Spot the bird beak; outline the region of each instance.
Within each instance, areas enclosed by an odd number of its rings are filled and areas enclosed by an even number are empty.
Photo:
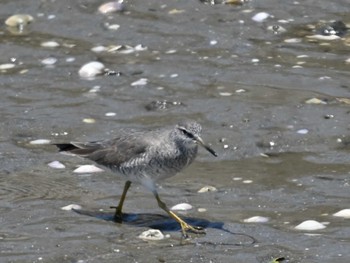
[[[205,144],[203,140],[198,136],[194,139],[196,139],[197,143],[203,147],[209,152],[216,157],[218,156],[216,152],[209,146]]]

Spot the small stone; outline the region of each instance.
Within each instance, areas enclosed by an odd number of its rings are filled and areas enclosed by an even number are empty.
[[[72,210],[80,210],[82,207],[79,205],[75,204],[71,204],[63,207],[61,207],[61,210],[71,211]]]
[[[193,208],[192,205],[191,205],[187,203],[181,203],[179,204],[178,204],[170,208],[172,209],[169,210],[184,211],[191,210]]]
[[[33,145],[39,145],[50,144],[51,142],[51,140],[45,139],[38,139],[36,140],[30,141],[29,143]]]
[[[141,233],[138,237],[141,239],[148,241],[156,241],[164,239],[165,237],[161,231],[156,229],[151,229],[146,231],[145,231]]]
[[[58,161],[53,161],[49,163],[48,162],[48,166],[55,169],[64,169],[65,167],[65,165]]]
[[[216,192],[217,190],[218,189],[213,186],[205,186],[203,187],[199,190],[198,189],[198,193],[211,192]]]
[[[318,230],[326,228],[327,227],[323,224],[317,221],[313,220],[307,220],[303,222],[296,226],[295,225],[295,229],[300,230],[311,231]]]
[[[93,78],[104,73],[105,68],[104,64],[101,63],[96,61],[92,61],[85,64],[80,68],[79,73],[80,77],[85,78]]]
[[[198,208],[197,211],[202,213],[207,211],[207,209],[205,208]]]
[[[337,217],[341,217],[345,218],[350,219],[350,209],[344,209],[342,210],[341,210],[333,214],[333,216]]]
[[[73,171],[75,173],[94,173],[103,172],[104,170],[100,168],[95,166],[96,165],[82,165],[80,166]]]
[[[269,218],[268,217],[258,216],[254,216],[243,220],[243,222],[248,223],[265,223],[269,221]]]

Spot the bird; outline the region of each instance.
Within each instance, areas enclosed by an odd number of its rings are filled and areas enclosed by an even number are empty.
[[[159,207],[180,224],[183,237],[188,237],[188,233],[205,234],[204,228],[193,226],[187,223],[176,214],[168,208],[166,204],[161,200],[157,190],[157,182],[163,179],[174,176],[192,163],[197,155],[198,149],[198,145],[201,146],[214,156],[218,156],[216,152],[204,142],[201,136],[202,127],[198,122],[190,120],[186,120],[178,123],[174,126],[152,130],[136,130],[131,131],[121,130],[115,138],[105,140],[86,142],[80,142],[74,141],[67,143],[55,143],[61,153],[82,157],[93,161],[101,167],[105,167],[117,174],[125,180],[124,188],[117,206],[111,207],[116,209],[114,216],[115,221],[122,222],[122,211],[127,192],[132,183],[137,183],[142,185],[152,192],[157,202]]]

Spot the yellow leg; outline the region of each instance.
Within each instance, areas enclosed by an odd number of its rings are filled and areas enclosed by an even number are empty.
[[[126,181],[125,185],[124,186],[123,192],[120,199],[119,203],[117,207],[112,207],[110,208],[115,208],[116,210],[114,217],[115,220],[117,221],[121,221],[122,219],[122,210],[123,206],[126,196],[127,192],[131,185],[131,181]]]
[[[154,195],[158,203],[158,206],[165,211],[168,215],[174,219],[180,224],[183,236],[183,237],[187,238],[188,237],[187,232],[191,232],[199,234],[205,234],[205,232],[203,228],[199,227],[195,227],[188,224],[177,215],[174,212],[170,211],[164,202],[160,200],[160,198],[157,192],[154,192]]]

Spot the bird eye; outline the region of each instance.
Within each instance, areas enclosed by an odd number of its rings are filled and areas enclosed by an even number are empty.
[[[181,129],[182,133],[186,136],[192,139],[194,139],[194,138],[193,134],[184,129]]]

